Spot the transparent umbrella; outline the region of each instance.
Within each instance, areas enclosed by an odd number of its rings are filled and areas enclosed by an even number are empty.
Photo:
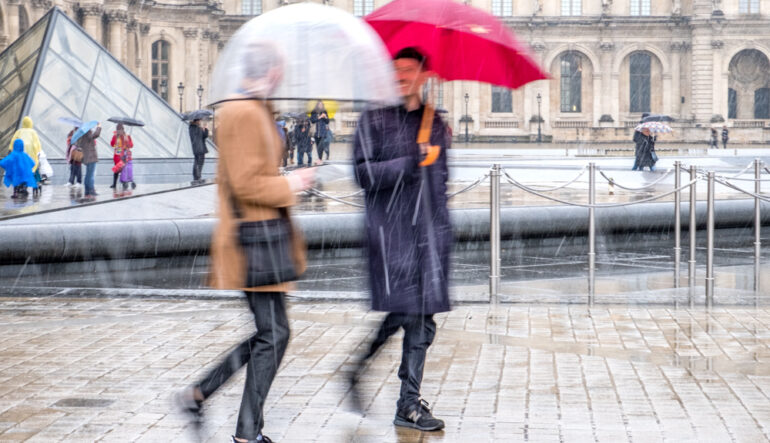
[[[346,102],[359,101],[390,105],[399,103],[390,57],[378,35],[362,20],[338,8],[312,3],[304,3],[281,7],[250,20],[237,31],[224,49],[216,63],[211,82],[211,105],[229,100],[256,97],[274,100],[292,100],[302,112],[307,100],[323,99]],[[268,75],[259,71],[278,64],[282,69],[279,75]],[[248,79],[261,78],[262,85]]]

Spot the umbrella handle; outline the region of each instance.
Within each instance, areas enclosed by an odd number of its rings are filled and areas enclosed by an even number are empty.
[[[420,167],[425,167],[430,165],[434,163],[438,158],[441,150],[440,146],[436,145],[428,145],[427,153],[425,158],[419,164]]]

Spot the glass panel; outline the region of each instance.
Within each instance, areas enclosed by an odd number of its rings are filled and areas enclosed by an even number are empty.
[[[19,95],[15,100],[0,108],[0,129],[2,136],[0,139],[0,153],[5,153],[8,146],[9,146],[11,137],[16,128],[24,102],[24,95]]]
[[[169,45],[166,41],[161,41],[161,59],[165,61],[169,60]]]
[[[43,41],[48,20],[44,20],[36,24],[35,28],[15,42],[13,43],[11,53],[13,53],[19,61],[23,61],[27,58],[38,53]]]
[[[728,118],[733,118],[731,119],[737,118],[737,94],[735,89],[729,87],[728,92]]]
[[[36,91],[29,113],[30,117],[32,118],[44,149],[49,158],[63,158],[65,154],[66,137],[72,127],[58,122],[57,119],[61,117],[78,117],[78,115],[73,113],[65,108],[61,103],[56,100],[56,96],[50,93],[40,86]]]
[[[766,119],[770,118],[770,88],[760,88],[755,91],[754,119]]]
[[[582,82],[582,72],[580,60],[580,55],[569,53],[562,56],[561,63],[561,86],[560,95],[561,103],[560,108],[561,112],[581,112]]]
[[[509,89],[495,86],[492,86],[492,113],[512,113],[512,94]]]
[[[651,55],[642,53],[635,53],[630,56],[629,64],[630,74],[630,83],[629,87],[630,97],[630,112],[650,112],[650,87]]]
[[[98,55],[101,51],[99,47],[92,41],[79,29],[67,19],[63,17],[58,17],[56,23],[52,36],[49,47],[63,58],[64,61],[86,78],[90,80]]]
[[[39,85],[47,90],[54,96],[74,115],[80,115],[83,109],[87,95],[89,87],[88,81],[71,69],[70,66],[54,54],[49,54],[44,67],[39,78]]]
[[[141,91],[139,105],[135,116],[149,124],[142,129],[148,133],[152,138],[151,143],[159,146],[168,151],[168,155],[175,152],[177,148],[177,131],[180,125],[184,124],[176,113],[170,109],[165,103],[161,102],[147,91]]]
[[[126,69],[110,58],[105,56],[101,58],[97,66],[93,82],[93,86],[103,93],[116,104],[124,116],[132,115],[136,106],[137,101],[141,86],[138,81],[129,74]]]

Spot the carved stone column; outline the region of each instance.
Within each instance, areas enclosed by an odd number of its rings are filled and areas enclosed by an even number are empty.
[[[15,41],[19,36],[19,9],[21,2],[20,0],[7,0],[7,8],[6,15],[7,13],[8,35],[11,42]]]
[[[80,7],[83,14],[83,27],[88,34],[97,41],[102,42],[102,37],[101,32],[103,7],[99,4],[87,4]]]
[[[150,68],[151,64],[150,49],[151,51],[149,39],[150,25],[146,23],[139,23],[139,44],[140,46],[137,51],[137,68],[139,73],[140,79],[148,85],[151,85],[151,73]]]
[[[722,72],[723,60],[723,54],[724,42],[720,39],[711,40],[711,46],[713,50],[712,55],[713,85],[712,83],[713,105],[713,114],[718,115],[727,120],[728,112],[727,96],[728,94],[728,73],[727,68]]]
[[[210,74],[213,69],[212,63],[214,62],[210,58],[210,48],[209,50],[211,35],[211,31],[205,28],[202,32],[199,47],[199,61],[200,65],[199,69],[200,75],[200,81],[204,88],[204,103],[209,94],[210,82]]]
[[[34,17],[32,17],[30,21],[31,21],[30,25],[38,20],[53,7],[53,0],[32,0],[31,2],[34,9]]]
[[[110,23],[110,51],[121,63],[125,65],[127,61],[126,25],[128,20],[128,16],[126,10],[111,10],[107,12],[107,16]]]
[[[139,58],[137,50],[137,34],[138,24],[136,20],[130,18],[126,24],[126,66],[136,74],[140,76],[138,69],[139,69],[138,58]]]
[[[614,122],[618,122],[619,116],[613,112],[611,104],[611,98],[608,92],[612,90],[612,56],[615,49],[615,44],[610,41],[604,41],[599,44],[601,52],[600,61],[601,65],[600,70],[601,70],[600,89],[599,94],[594,96],[599,98],[596,104],[596,109],[600,112],[594,112],[599,115],[599,123],[604,122],[609,123],[610,118]]]
[[[198,42],[198,28],[186,28],[182,31],[185,38],[185,62],[184,73],[185,93],[183,98],[184,110],[191,110],[197,109],[197,98],[196,91],[198,83],[198,64],[196,59],[199,57]]]
[[[670,113],[679,118],[681,117],[681,111],[682,107],[681,98],[683,96],[681,88],[681,54],[687,51],[688,45],[686,42],[674,42],[670,44],[671,56],[671,94],[672,100]]]

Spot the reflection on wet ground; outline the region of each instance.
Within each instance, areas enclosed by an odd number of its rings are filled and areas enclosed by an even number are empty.
[[[366,370],[361,382],[365,416],[351,412],[346,374],[351,370],[355,353],[363,351],[381,316],[356,303],[289,303],[292,339],[266,403],[265,434],[281,442],[329,442],[592,441],[598,442],[707,441],[767,441],[770,422],[770,310],[763,308],[724,306],[712,310],[608,305],[596,307],[533,304],[461,306],[436,316],[439,331],[427,358],[422,394],[448,426],[443,432],[429,434],[393,427],[392,421],[399,390],[400,338],[393,339]],[[191,441],[183,419],[171,411],[170,394],[194,381],[235,343],[253,331],[252,319],[242,300],[76,299],[0,298],[0,419],[1,441]],[[207,404],[205,442],[225,442],[234,429],[243,383],[243,370]]]

